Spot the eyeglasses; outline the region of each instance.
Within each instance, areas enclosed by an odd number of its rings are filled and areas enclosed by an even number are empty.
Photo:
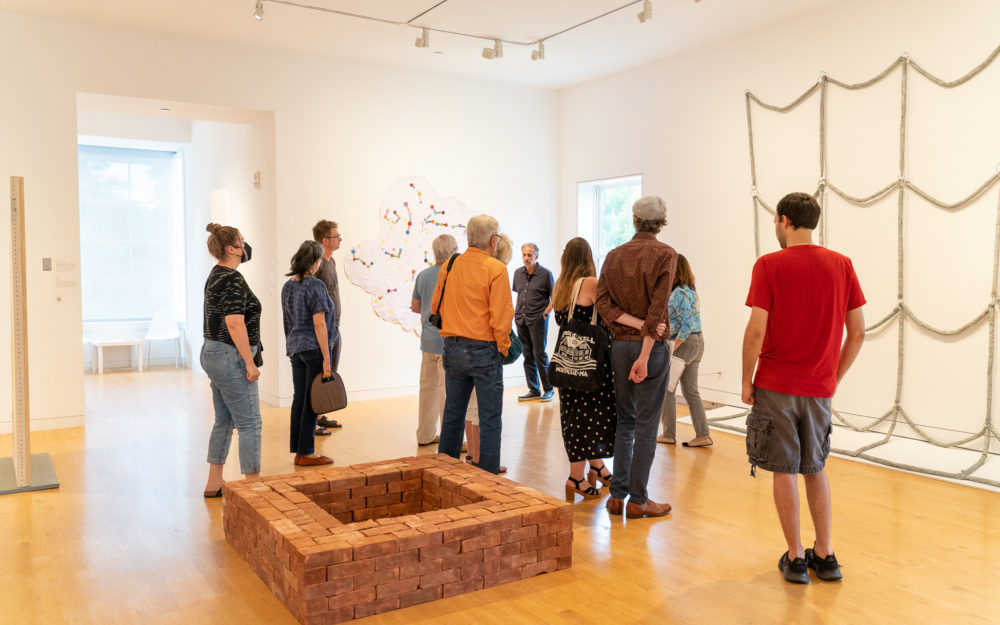
[[[324,240],[331,239],[335,239],[339,241],[343,239],[342,235],[337,234],[339,235],[323,237]]]

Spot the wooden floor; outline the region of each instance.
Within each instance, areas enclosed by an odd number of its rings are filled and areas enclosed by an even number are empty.
[[[650,485],[651,497],[674,505],[674,514],[661,520],[609,518],[601,502],[577,504],[572,569],[365,619],[368,624],[678,623],[1000,623],[1000,494],[834,458],[827,464],[834,494],[835,545],[846,579],[840,584],[789,585],[783,582],[775,565],[784,548],[773,507],[769,475],[749,476],[742,437],[713,431],[714,448],[688,449],[659,445]],[[0,496],[0,623],[93,624],[247,624],[292,625],[295,620],[226,544],[221,529],[221,501],[202,499],[211,408],[207,379],[189,371],[155,368],[149,372],[86,375],[87,427],[34,432],[31,451],[50,453],[61,482],[60,489]],[[511,478],[559,497],[567,472],[556,403],[517,404],[518,387],[505,392],[502,458]],[[318,450],[343,464],[420,454],[415,444],[416,397],[354,402],[338,416],[346,427],[319,442]],[[287,449],[287,409],[264,409],[263,473],[278,474],[294,471]],[[225,479],[240,479],[235,442]],[[0,456],[10,455],[10,435],[0,437]],[[806,546],[813,539],[803,503]],[[693,435],[689,426],[678,426],[680,439]]]

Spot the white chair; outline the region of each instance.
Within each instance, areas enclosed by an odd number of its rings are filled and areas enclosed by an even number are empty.
[[[173,340],[175,344],[175,368],[177,368],[181,349],[181,336],[178,323],[173,311],[164,310],[154,312],[148,331],[144,338],[147,369],[149,365],[150,349],[148,345],[151,341]]]

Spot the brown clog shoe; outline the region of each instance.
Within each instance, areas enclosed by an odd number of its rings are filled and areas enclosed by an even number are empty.
[[[309,466],[328,465],[334,463],[333,459],[322,455],[315,457],[296,455],[293,463],[298,466]]]

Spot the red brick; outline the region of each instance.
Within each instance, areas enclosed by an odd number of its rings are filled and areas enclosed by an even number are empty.
[[[392,568],[356,576],[353,579],[355,588],[359,588],[367,586],[376,586],[390,582],[399,580],[399,568]]]
[[[546,573],[555,571],[557,567],[557,562],[555,559],[551,559],[525,565],[522,569],[522,579],[526,579],[542,573]]]
[[[411,579],[401,580],[377,586],[377,598],[381,599],[387,597],[397,596],[401,594],[415,590],[419,587],[419,578],[409,578]]]
[[[478,537],[467,539],[462,542],[462,553],[466,552],[485,549],[500,545],[501,538],[499,532],[495,532]]]
[[[419,502],[423,500],[423,490],[413,490],[411,491],[406,491],[402,492],[402,499],[403,503]]]
[[[347,499],[345,500],[332,502],[326,506],[326,511],[330,514],[334,515],[337,513],[351,511],[360,509],[364,507],[364,501],[357,499]]]
[[[367,485],[384,484],[401,480],[401,472],[398,470],[392,470],[390,471],[380,471],[371,473],[367,475]]]
[[[399,570],[399,579],[401,580],[426,574],[432,572],[442,571],[442,559],[435,559],[401,566]]]
[[[387,490],[387,485],[383,483],[377,484],[363,486],[351,489],[351,499],[359,499],[361,498],[386,494]]]
[[[443,539],[445,543],[457,540],[464,540],[484,535],[484,530],[482,522],[477,519],[470,518],[443,524],[438,526],[443,532]]]
[[[432,546],[419,549],[421,561],[432,560],[459,553],[461,546],[461,542],[455,541]]]
[[[303,578],[303,584],[307,586],[327,581],[326,575],[327,569],[325,565],[317,568],[306,569]]]
[[[446,584],[442,586],[442,598],[445,598],[481,589],[484,587],[484,578],[474,578],[472,579]]]
[[[305,557],[304,562],[305,568],[316,568],[320,566],[326,566],[350,561],[354,558],[352,545],[342,541],[335,544],[325,544],[321,546],[313,547],[303,551]]]
[[[525,511],[525,515],[523,519],[523,524],[528,525],[554,521],[558,519],[558,509],[547,504],[536,506],[531,506]]]
[[[523,540],[532,538],[537,536],[537,525],[529,525],[518,529],[501,532],[501,543],[519,542]]]
[[[546,560],[553,559],[553,560],[564,557],[570,557],[572,554],[572,545],[565,545],[561,546],[555,546],[543,549],[539,554],[539,560]]]
[[[370,508],[385,506],[401,503],[401,494],[397,492],[395,493],[390,493],[366,497],[366,506]]]
[[[365,559],[327,567],[327,580],[335,580],[374,572],[374,559]]]
[[[355,606],[354,618],[362,618],[376,614],[399,608],[400,604],[398,596],[392,596],[367,604]]]
[[[422,481],[419,477],[414,479],[404,479],[400,481],[392,482],[387,485],[389,493],[412,491],[419,491],[422,485]]]
[[[450,568],[425,574],[420,576],[419,580],[421,588],[427,588],[458,581],[461,579],[461,570],[458,568]]]
[[[304,625],[335,625],[353,619],[353,608],[349,607],[345,607],[330,611],[330,610],[316,614],[306,616],[305,620],[303,621]]]
[[[376,590],[374,586],[367,586],[353,591],[329,597],[328,601],[328,605],[331,610],[344,607],[353,606],[363,603],[375,600],[376,596]]]
[[[521,515],[513,511],[495,512],[483,519],[484,528],[486,533],[501,532],[516,529],[522,527],[522,520]]]
[[[480,550],[442,557],[444,569],[455,568],[466,566],[483,561],[483,552]]]
[[[361,560],[390,554],[398,551],[398,543],[394,537],[390,536],[373,536],[371,537],[351,538],[350,541],[354,546],[354,560]]]
[[[508,569],[506,570],[502,570],[496,573],[488,574],[484,575],[483,580],[483,584],[484,588],[489,588],[498,585],[516,581],[521,579],[521,569]]]
[[[416,564],[419,560],[419,554],[417,549],[380,556],[375,558],[375,571],[391,568],[396,568],[408,564]]]
[[[557,562],[557,569],[562,570],[570,567],[572,563],[572,557],[566,557],[564,558],[559,558]]]
[[[352,591],[355,587],[352,578],[347,578],[305,587],[305,597],[306,601],[314,599],[323,598]]]
[[[415,532],[415,534],[404,535],[396,534],[399,541],[399,547],[400,551],[406,551],[441,544],[443,541],[443,533],[439,531],[431,533],[426,533],[415,530],[410,530]]]
[[[391,516],[410,515],[420,513],[423,508],[423,503],[421,499],[417,501],[413,501],[393,504],[389,505],[389,515]]]
[[[440,586],[434,586],[436,587],[421,588],[417,590],[402,594],[398,597],[400,609],[421,603],[432,601],[441,598],[442,594],[442,590]]]
[[[557,544],[560,545],[567,544],[571,544],[573,540],[573,530],[568,530],[570,531],[559,532],[557,536]]]
[[[356,475],[347,475],[340,477],[330,479],[330,492],[349,490],[358,487],[365,486],[367,482],[366,476],[354,474]]]
[[[368,508],[353,510],[352,514],[355,521],[380,518],[388,515],[388,509],[385,505],[381,507]]]

